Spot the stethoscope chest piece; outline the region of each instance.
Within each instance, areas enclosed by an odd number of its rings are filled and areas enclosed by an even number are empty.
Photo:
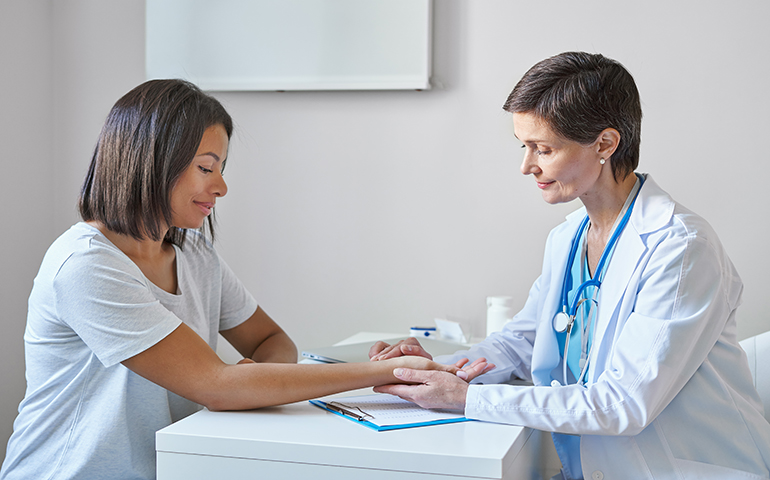
[[[565,332],[571,322],[570,316],[566,312],[557,313],[553,319],[553,327],[556,332],[561,333]]]

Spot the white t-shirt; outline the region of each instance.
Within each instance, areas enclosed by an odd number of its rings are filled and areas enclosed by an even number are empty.
[[[176,248],[178,294],[170,294],[151,283],[134,263],[95,228],[82,222],[73,226],[53,243],[44,257],[30,296],[25,340],[27,389],[10,439],[0,479],[155,479],[155,431],[196,411],[200,407],[135,374],[120,363],[156,344],[184,322],[202,337],[212,348],[216,348],[218,331],[233,328],[247,319],[256,311],[257,303],[207,241],[197,232],[189,230],[183,249]]]

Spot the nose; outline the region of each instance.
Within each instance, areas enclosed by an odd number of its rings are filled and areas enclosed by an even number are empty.
[[[524,155],[520,169],[523,175],[527,175],[537,173],[540,171],[537,160],[537,157],[531,149],[527,147],[525,151]]]
[[[228,188],[221,171],[218,171],[215,178],[214,182],[212,186],[213,194],[218,197],[222,197],[227,194]]]

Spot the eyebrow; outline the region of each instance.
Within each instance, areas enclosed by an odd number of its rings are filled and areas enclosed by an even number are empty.
[[[544,141],[535,139],[536,140],[525,139],[523,140],[518,137],[514,131],[514,134],[513,134],[516,139],[523,143],[541,143]]]
[[[196,156],[196,157],[205,156],[211,156],[218,162],[221,160],[219,156],[216,154],[212,152],[208,152],[197,155]]]

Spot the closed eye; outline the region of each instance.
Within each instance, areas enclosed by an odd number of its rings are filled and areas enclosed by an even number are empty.
[[[199,166],[199,169],[204,173],[212,173],[213,171],[213,170],[206,168],[202,166]]]
[[[534,153],[539,156],[546,155],[550,154],[552,152],[549,150],[542,150],[538,149],[535,147],[533,147],[533,153]],[[522,143],[521,148],[527,148],[527,145],[523,144]]]

